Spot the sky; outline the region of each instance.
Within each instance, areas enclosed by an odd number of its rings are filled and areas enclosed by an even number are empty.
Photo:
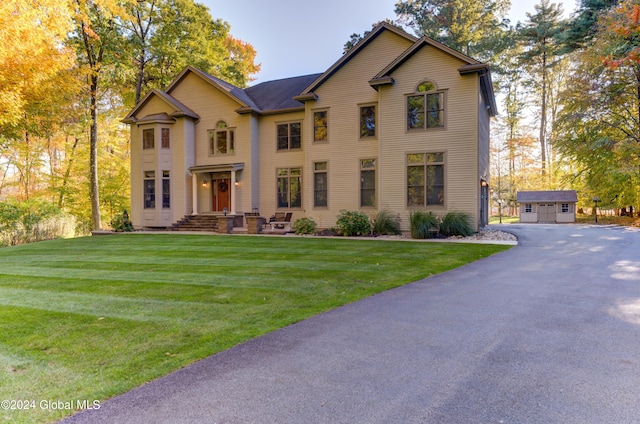
[[[301,0],[196,0],[208,7],[213,18],[227,21],[231,27],[231,35],[253,45],[257,53],[256,62],[261,64],[261,70],[250,85],[271,80],[324,72],[341,57],[344,45],[354,33],[362,34],[371,29],[373,24],[386,18],[395,20],[394,6],[397,0],[323,0],[319,1]],[[534,6],[540,0],[513,0],[509,17],[513,25],[518,21],[525,21],[527,12],[534,13]],[[576,8],[576,0],[551,1],[557,3],[562,3],[567,19]]]

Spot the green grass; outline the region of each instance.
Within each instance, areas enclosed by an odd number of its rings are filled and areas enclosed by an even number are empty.
[[[117,235],[52,241],[0,249],[0,400],[35,401],[35,408],[20,411],[0,409],[0,422],[51,422],[71,413],[69,409],[55,410],[41,408],[41,401],[104,400],[234,345],[352,301],[438,273],[504,250],[507,246],[370,240],[186,235]]]
[[[503,224],[510,223],[518,223],[521,221],[520,220],[519,216],[502,216],[502,222]],[[495,225],[500,223],[500,219],[499,216],[491,216],[489,219],[489,224],[491,225]]]

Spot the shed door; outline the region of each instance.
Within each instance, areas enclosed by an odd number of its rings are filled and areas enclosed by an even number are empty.
[[[539,204],[539,222],[556,222],[556,217],[555,204],[551,203],[547,204]]]

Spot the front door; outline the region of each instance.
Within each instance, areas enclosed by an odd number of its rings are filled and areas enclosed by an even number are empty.
[[[212,192],[213,196],[213,203],[212,210],[215,212],[222,212],[226,207],[229,212],[230,210],[231,197],[230,183],[230,179],[226,178],[222,179],[214,179],[213,182]]]

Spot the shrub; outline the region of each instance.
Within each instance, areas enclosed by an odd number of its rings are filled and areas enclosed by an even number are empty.
[[[293,227],[295,234],[314,234],[317,226],[316,222],[312,218],[304,217],[295,221]]]
[[[20,202],[13,200],[9,200],[0,203],[0,246],[23,244],[62,237],[69,234],[70,219],[62,211],[52,204],[44,201],[34,200]]]
[[[415,211],[410,213],[410,227],[411,237],[415,239],[424,239],[431,238],[433,228],[437,229],[439,224],[437,216],[433,212]]]
[[[469,236],[473,234],[473,231],[469,223],[471,218],[468,214],[461,212],[449,212],[444,216],[440,225],[440,232],[446,236]]]
[[[366,214],[358,211],[354,211],[340,210],[336,224],[338,233],[344,236],[357,236],[370,234],[371,230],[371,226],[369,218]]]
[[[111,221],[111,226],[114,231],[119,232],[129,232],[133,231],[133,226],[129,218],[129,215],[125,209],[122,214],[115,215]]]
[[[372,233],[380,235],[396,235],[401,233],[400,229],[400,225],[397,219],[391,212],[386,210],[382,210],[377,213],[373,221],[372,226]]]

